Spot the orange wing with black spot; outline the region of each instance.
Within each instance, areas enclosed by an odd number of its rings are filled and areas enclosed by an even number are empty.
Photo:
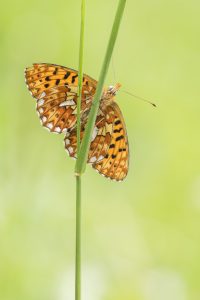
[[[50,131],[59,133],[64,132],[73,127],[76,123],[77,94],[78,88],[78,72],[72,69],[57,65],[41,63],[42,64],[33,64],[33,66],[25,69],[25,78],[27,86],[31,94],[37,100],[37,106],[36,108],[43,126],[49,129]],[[81,108],[82,112],[87,110],[90,108],[96,89],[97,81],[86,75],[84,75],[83,80],[82,97]]]
[[[107,153],[103,159],[92,164],[92,167],[96,169],[100,174],[113,180],[120,181],[124,179],[127,176],[129,164],[129,150],[128,139],[124,120],[121,112],[117,104],[114,101],[110,106],[113,110],[113,130],[111,136],[111,141],[109,145]]]
[[[114,101],[112,104],[106,107],[105,111],[97,116],[95,127],[93,133],[88,156],[88,163],[91,163],[93,168],[95,168],[100,174],[113,180],[119,181],[124,179],[128,173],[129,157],[129,153],[128,140],[125,125],[122,114],[117,104]],[[77,144],[76,127],[67,133],[65,139],[65,148],[71,157],[76,158],[77,152]],[[82,139],[86,125],[82,125],[81,130],[81,139]]]

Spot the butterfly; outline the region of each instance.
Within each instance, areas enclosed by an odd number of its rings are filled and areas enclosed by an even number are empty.
[[[36,108],[42,125],[52,132],[65,134],[64,140],[65,148],[71,158],[77,158],[77,132],[76,128],[78,81],[78,71],[58,65],[42,63],[37,63],[25,69],[25,80],[29,91],[36,100]],[[116,93],[120,87],[120,83],[113,86],[111,86],[103,91],[92,137],[88,157],[88,163],[102,175],[116,181],[120,181],[124,179],[128,173],[129,159],[129,152],[128,139],[124,120],[121,112],[115,100]],[[82,140],[89,114],[96,90],[97,85],[97,81],[84,73],[82,86],[81,105],[81,140]]]

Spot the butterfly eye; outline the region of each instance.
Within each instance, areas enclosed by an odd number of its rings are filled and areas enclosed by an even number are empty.
[[[115,86],[110,85],[108,89],[110,93],[111,91],[112,93],[112,91],[114,87]]]
[[[114,96],[116,95],[116,91],[115,86],[109,86],[108,91],[108,92]]]

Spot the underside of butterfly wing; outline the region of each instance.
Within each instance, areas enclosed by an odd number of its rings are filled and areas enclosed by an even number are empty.
[[[27,86],[31,94],[37,101],[37,106],[36,108],[43,126],[49,129],[50,131],[60,133],[66,131],[74,126],[76,122],[77,94],[78,76],[78,72],[72,69],[52,64],[33,64],[33,66],[25,70],[25,77]],[[96,88],[97,81],[84,74],[83,82],[81,106],[82,112],[89,109],[91,105]]]
[[[97,118],[96,123],[94,128],[91,142],[88,157],[88,163],[91,163],[93,168],[94,168],[102,175],[111,179],[118,181],[123,180],[126,176],[128,171],[129,155],[128,142],[126,130],[123,118],[121,113],[117,104],[113,102],[112,105],[108,106],[103,117],[101,113]],[[71,157],[76,158],[77,156],[77,144],[76,127],[66,134],[64,141],[65,143],[65,148]],[[82,138],[86,127],[82,125],[81,132],[81,140]]]
[[[113,128],[111,141],[109,145],[108,150],[104,158],[100,161],[95,162],[92,167],[96,169],[100,174],[113,180],[120,181],[124,179],[127,175],[128,171],[129,159],[129,151],[127,134],[124,120],[121,112],[117,104],[114,101],[111,106],[114,112],[113,117]]]
[[[93,131],[88,157],[88,163],[93,163],[101,160],[106,156],[111,140],[112,133],[113,129],[113,125],[112,121],[113,117],[113,111],[109,106],[104,116],[100,110],[97,117]],[[76,158],[77,156],[77,134],[76,127],[71,130],[67,132],[64,140],[66,150],[71,157]],[[81,141],[82,139],[85,131],[85,127],[86,123],[84,123],[81,127]]]

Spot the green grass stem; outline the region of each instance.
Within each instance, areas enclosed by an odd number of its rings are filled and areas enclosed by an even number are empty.
[[[83,72],[83,58],[84,40],[84,36],[85,18],[85,0],[82,0],[81,7],[81,18],[80,35],[79,54],[79,64],[78,83],[78,90],[77,109],[77,154],[79,153],[80,145],[80,136],[81,122],[81,118],[80,114],[81,110],[81,98],[82,90]]]
[[[76,174],[76,242],[75,247],[76,251],[75,262],[75,300],[81,300],[81,176],[78,174]],[[83,70],[83,56],[84,42],[85,8],[85,0],[82,0],[81,5],[81,17],[80,34],[79,57],[79,64],[78,83],[78,87],[77,110],[77,157],[79,157],[80,143],[81,118],[81,98],[82,92]]]
[[[97,87],[92,106],[90,111],[86,128],[80,148],[79,154],[76,162],[75,171],[78,174],[82,174],[85,170],[88,154],[90,144],[93,130],[98,111],[101,97],[106,76],[110,62],[113,50],[117,36],[124,9],[126,1],[127,0],[119,0],[118,6],[113,25],[108,44],[105,56],[101,70]]]
[[[105,79],[107,73],[111,58],[114,46],[118,32],[126,1],[127,0],[119,0],[119,2],[117,10],[109,40],[98,83],[97,88],[93,102],[90,112],[85,132],[82,143],[80,143],[81,117],[81,99],[82,91],[83,69],[83,57],[84,35],[85,9],[85,0],[82,0],[81,7],[81,20],[80,35],[79,58],[78,90],[77,115],[77,159],[75,167],[76,183],[76,247],[75,270],[75,300],[81,300],[81,174],[84,172],[87,160],[88,154],[92,133],[96,119]]]
[[[75,268],[75,300],[81,300],[81,176],[76,176],[76,249]]]

